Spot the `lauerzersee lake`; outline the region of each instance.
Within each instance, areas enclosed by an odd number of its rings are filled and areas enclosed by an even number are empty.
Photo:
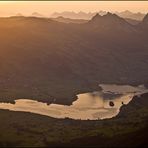
[[[40,102],[29,99],[17,99],[15,100],[15,104],[7,103],[0,103],[0,109],[7,109],[11,111],[18,111],[29,112],[56,118],[68,118],[85,120],[90,119],[88,120],[93,120],[111,118],[117,115],[120,111],[121,106],[123,105],[127,105],[132,99],[135,95],[140,95],[144,93],[148,92],[148,88],[147,90],[143,85],[140,85],[136,87],[128,85],[115,85],[105,84],[101,84],[99,85],[102,89],[101,91],[91,92],[80,94],[77,95],[78,99],[75,101],[70,106],[66,105],[55,104],[53,103],[49,105],[45,103]]]

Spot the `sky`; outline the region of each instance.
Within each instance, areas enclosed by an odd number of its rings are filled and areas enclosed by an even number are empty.
[[[148,11],[148,1],[0,1],[0,16],[7,16],[14,15],[18,13],[20,13],[24,15],[29,15],[33,13],[33,12],[37,12],[42,14],[46,16],[50,16],[51,14],[55,12],[71,11],[80,12],[78,11],[90,12],[94,12],[102,10],[111,12],[120,11],[129,10],[133,12],[138,12],[147,13]]]

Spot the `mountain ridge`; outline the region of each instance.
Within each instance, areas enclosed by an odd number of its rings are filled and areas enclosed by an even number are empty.
[[[106,14],[107,12],[108,11],[103,11],[101,10],[97,12],[90,12],[86,13],[88,12],[83,12],[83,15],[79,15],[79,12],[72,12],[66,11],[59,13],[61,12],[56,12],[51,15],[51,17],[55,17],[62,16],[67,18],[80,19],[88,19],[88,20],[92,18],[96,13],[99,13],[101,16]],[[138,20],[142,20],[145,15],[144,13],[139,13],[141,12],[134,13],[128,10],[124,10],[126,11],[118,12],[112,12],[123,18],[128,18]]]

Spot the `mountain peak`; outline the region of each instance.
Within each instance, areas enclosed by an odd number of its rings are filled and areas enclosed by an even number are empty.
[[[98,13],[91,19],[91,22],[101,22],[104,21],[102,22],[106,21],[104,22],[109,21],[114,22],[115,21],[124,20],[115,14],[108,12],[106,14],[102,16]]]
[[[108,11],[106,15],[103,16],[112,16],[113,14],[109,12]]]
[[[93,20],[97,20],[101,18],[101,15],[98,13],[96,13],[96,15],[92,17],[91,21],[92,20],[93,22]]]
[[[106,14],[102,16],[97,13],[88,23],[94,26],[94,28],[103,29],[109,30],[113,30],[113,28],[117,30],[125,30],[125,31],[133,29],[129,23],[122,18],[115,14],[108,12]]]
[[[32,16],[39,17],[43,17],[43,15],[37,12],[33,12],[32,15]]]
[[[106,17],[114,19],[115,18],[122,19],[117,15],[109,12],[108,11],[106,15],[103,15],[103,17]]]
[[[129,14],[132,14],[132,12],[128,10],[126,10],[121,13]]]
[[[143,19],[143,23],[148,24],[148,12]]]

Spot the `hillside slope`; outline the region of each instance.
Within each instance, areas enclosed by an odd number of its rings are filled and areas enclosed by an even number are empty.
[[[1,91],[0,98],[1,101],[12,101],[16,98],[30,98],[51,103],[55,97],[56,103],[71,104],[72,100],[76,99],[76,94],[83,92],[86,92],[99,89],[98,86],[99,83],[112,83],[129,84],[133,85],[146,83],[148,80],[147,76],[148,72],[148,58],[147,29],[146,25],[141,25],[142,23],[146,24],[144,20],[140,25],[131,25],[123,19],[114,14],[108,13],[104,16],[96,15],[90,21],[82,24],[67,24],[54,21],[46,18],[27,17],[17,16],[19,17],[0,18],[0,42],[1,40],[0,49],[0,67],[1,71],[0,76],[0,87]]]

